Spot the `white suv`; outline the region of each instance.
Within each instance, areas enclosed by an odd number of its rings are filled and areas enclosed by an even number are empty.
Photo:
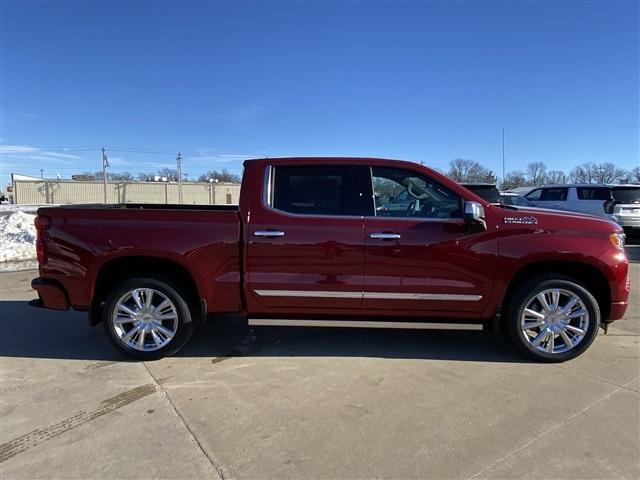
[[[629,233],[640,233],[640,185],[619,185],[611,186],[611,199],[604,204],[604,211],[608,214]]]
[[[552,185],[536,188],[527,193],[525,197],[537,207],[579,212],[586,213],[606,218],[617,222],[627,230],[633,230],[640,229],[640,185],[575,184],[574,184],[572,185]]]

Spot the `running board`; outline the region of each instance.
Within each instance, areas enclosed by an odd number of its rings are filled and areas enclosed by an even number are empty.
[[[251,326],[293,326],[316,327],[337,327],[360,328],[413,329],[444,330],[468,330],[479,331],[483,330],[483,325],[470,323],[418,322],[380,321],[327,320],[293,319],[271,319],[249,318],[247,323]]]

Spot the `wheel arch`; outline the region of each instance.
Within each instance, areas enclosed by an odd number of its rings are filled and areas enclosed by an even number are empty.
[[[609,317],[609,313],[611,306],[611,294],[609,282],[603,272],[599,269],[591,264],[575,261],[540,261],[525,265],[518,270],[511,279],[503,297],[501,303],[503,311],[516,290],[532,278],[539,275],[552,273],[556,273],[573,280],[582,285],[595,297],[599,307],[603,324]]]
[[[100,266],[95,277],[90,313],[90,321],[92,325],[102,322],[102,310],[105,301],[113,285],[127,278],[138,277],[165,278],[177,283],[182,287],[194,312],[202,315],[206,314],[206,307],[204,298],[195,280],[186,267],[175,261],[160,257],[148,256],[124,256],[111,259]]]

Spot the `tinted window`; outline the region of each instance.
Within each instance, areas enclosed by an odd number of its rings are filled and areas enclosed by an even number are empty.
[[[631,186],[629,187],[614,187],[611,191],[612,195],[614,199],[617,203],[626,204],[640,203],[640,186],[636,187]]]
[[[568,194],[568,188],[546,188],[542,190],[539,201],[566,201]]]
[[[598,187],[577,187],[577,193],[578,199],[583,200],[597,200],[604,201],[610,199],[610,191],[608,188]]]
[[[462,214],[461,203],[459,197],[437,183],[421,175],[409,170],[383,167],[373,167],[372,172],[372,180],[375,212],[375,216],[414,218],[460,218]]]
[[[359,191],[357,187],[358,178],[355,167],[345,166],[280,166],[275,169],[273,184],[273,198],[271,203],[273,207],[279,210],[291,213],[313,215],[361,215]]]
[[[525,195],[526,198],[533,201],[540,200],[540,198],[542,194],[542,189],[536,189]]]

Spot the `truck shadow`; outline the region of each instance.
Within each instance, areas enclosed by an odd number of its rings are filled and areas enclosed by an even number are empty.
[[[192,340],[175,356],[180,357],[235,357],[239,356],[300,357],[365,357],[496,362],[527,362],[518,355],[507,341],[498,335],[485,335],[479,332],[466,332],[304,328],[286,328],[254,330],[247,335],[239,335],[225,332],[215,325],[210,324],[198,331]],[[78,312],[60,312],[32,308],[24,301],[2,301],[0,305],[0,320],[2,331],[0,338],[0,357],[62,359],[125,361],[129,360],[113,349],[105,335],[102,326],[90,327],[85,313]]]

